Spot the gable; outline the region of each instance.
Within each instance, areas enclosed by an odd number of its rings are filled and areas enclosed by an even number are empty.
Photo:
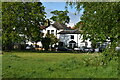
[[[65,25],[58,22],[54,22],[56,23],[49,25],[51,26],[40,26],[40,30],[41,28],[42,30],[48,28],[53,28],[53,27],[58,30],[62,29],[65,30],[71,30],[71,28],[70,28]]]
[[[51,25],[47,27],[46,30],[56,30],[58,29]]]

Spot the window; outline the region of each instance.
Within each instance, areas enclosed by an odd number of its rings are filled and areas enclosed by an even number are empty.
[[[50,30],[47,30],[47,33],[50,34]]]
[[[71,35],[71,39],[74,39],[74,35]]]
[[[51,30],[51,34],[54,34],[54,30]]]

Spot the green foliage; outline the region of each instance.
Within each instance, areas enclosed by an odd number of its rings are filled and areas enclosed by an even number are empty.
[[[84,23],[81,21],[79,21],[75,26],[75,28],[79,28],[77,29],[82,30],[83,26],[84,28]]]
[[[60,11],[56,10],[51,12],[53,15],[50,19],[54,21],[59,22],[63,24],[69,23],[70,19],[69,16],[67,16],[68,11]]]
[[[45,53],[21,52],[6,52],[8,53],[4,53],[2,57],[2,61],[4,62],[2,65],[2,72],[3,78],[118,78],[118,71],[116,67],[118,65],[117,61],[113,60],[105,67],[102,65],[100,65],[101,61],[101,55],[96,53],[97,54],[79,54],[59,53],[53,53],[47,54],[49,53]]]
[[[52,45],[57,43],[59,40],[59,38],[58,40],[56,36],[53,35],[55,34],[46,34],[46,37],[50,38],[51,40],[50,44]]]
[[[45,20],[45,16],[44,7],[41,2],[33,2],[35,3],[29,2],[16,2],[18,3],[14,2],[3,2],[2,5],[2,19],[3,37],[2,35],[3,41],[3,47],[9,47],[9,45],[16,43],[26,42],[24,41],[29,40],[35,42],[41,41],[40,40],[40,35],[39,26],[43,25],[43,24]],[[23,36],[20,36],[21,35]]]
[[[100,42],[102,43],[106,41],[106,40],[110,40],[111,43],[105,52],[103,52],[103,63],[106,64],[112,59],[115,57],[116,57],[115,47],[119,45],[117,44],[120,44],[120,27],[119,29],[120,23],[120,2],[110,2],[112,3],[108,2],[84,2],[80,3],[78,2],[74,3],[70,2],[72,3],[67,3],[72,6],[77,6],[75,7],[78,12],[82,9],[80,8],[84,8],[84,10],[83,14],[81,18],[81,20],[84,24],[84,27],[82,28],[83,32],[83,35],[84,39],[88,39],[88,38],[92,41],[93,45],[93,47],[96,47],[95,43]]]
[[[59,40],[60,39],[58,39],[53,35],[55,34],[46,34],[46,36],[42,38],[41,43],[42,41],[43,49],[44,47],[46,51],[47,50],[51,47],[48,47],[51,45],[52,47],[52,45],[57,43]]]
[[[116,52],[115,49],[116,43],[112,43],[111,46],[111,47],[104,51],[102,56],[103,60],[102,59],[103,65],[106,65],[112,60],[118,61],[119,59],[119,52]]]
[[[41,41],[44,49],[47,50],[49,49],[49,46],[51,42],[51,39],[49,37],[45,37],[44,39],[43,37]]]
[[[120,30],[119,26],[120,24],[119,20],[120,16],[120,3],[118,2],[119,3],[113,2],[112,3],[106,2],[85,2],[81,3],[78,2],[74,3],[68,3],[71,5],[76,5],[76,8],[79,12],[80,8],[84,8],[84,11],[82,16],[81,19],[84,24],[83,31],[84,29],[84,34],[83,34],[85,38],[85,39],[90,38],[92,40],[94,40],[98,42],[103,42],[107,39],[110,39],[112,43],[113,42],[116,42],[120,40],[120,32],[119,34]],[[85,35],[88,34],[90,35]]]

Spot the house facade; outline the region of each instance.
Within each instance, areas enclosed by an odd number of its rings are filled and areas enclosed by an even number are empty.
[[[58,44],[58,45],[63,46],[69,47],[70,48],[81,47],[86,46],[87,47],[91,47],[91,42],[88,40],[87,39],[84,43],[83,41],[83,37],[80,33],[82,32],[76,29],[72,29],[60,23],[56,22],[55,23],[48,26],[41,26],[40,29],[42,30],[40,30],[43,34],[44,32],[44,37],[47,33],[51,34],[55,34],[53,35],[55,36],[60,40]]]

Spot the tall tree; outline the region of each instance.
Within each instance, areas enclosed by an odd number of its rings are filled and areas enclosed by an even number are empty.
[[[9,49],[11,44],[17,42],[15,43],[19,43],[23,41],[27,41],[25,40],[27,39],[35,42],[40,41],[40,35],[39,26],[43,25],[43,24],[45,20],[45,16],[46,12],[45,14],[44,9],[46,7],[42,6],[42,3],[40,2],[23,2],[25,3],[21,2],[3,2],[2,5],[2,20],[3,36],[2,34],[3,42],[3,48],[5,49]]]
[[[107,39],[108,39],[112,42],[118,42],[120,39],[120,27],[119,29],[120,23],[120,4],[118,1],[117,3],[115,2],[109,3],[111,2],[83,2],[81,3],[78,2],[74,3],[68,3],[68,4],[76,6],[76,10],[80,11],[82,7],[83,9],[84,7],[84,11],[82,16],[81,19],[84,24],[83,31],[84,29],[84,34],[83,34],[85,39],[90,38],[92,39],[90,40],[93,40],[97,42],[103,42]],[[85,35],[88,34],[90,35]]]
[[[54,21],[60,22],[60,23],[64,24],[69,23],[70,19],[68,15],[67,16],[68,12],[69,11],[60,11],[56,10],[51,12],[53,15],[50,19]]]
[[[110,40],[111,43],[110,48],[109,48],[104,52],[103,53],[103,65],[108,63],[111,59],[115,59],[118,60],[118,58],[119,52],[117,55],[114,48],[120,44],[120,27],[119,29],[120,23],[120,2],[84,2],[82,3],[67,3],[71,5],[76,5],[76,8],[79,12],[80,8],[84,8],[84,12],[81,18],[82,22],[83,21],[84,24],[83,31],[84,29],[83,33],[84,39],[86,39],[90,38],[94,43],[99,42],[103,42],[107,40],[107,39]]]

